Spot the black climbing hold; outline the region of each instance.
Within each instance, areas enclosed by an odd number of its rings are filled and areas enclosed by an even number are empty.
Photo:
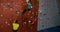
[[[28,10],[24,9],[22,13],[23,14]]]
[[[18,23],[18,20],[16,20],[15,23]]]
[[[58,13],[59,15],[60,13],[60,12]]]
[[[45,16],[47,14],[42,14]]]
[[[17,9],[16,8],[15,12],[17,15],[19,11],[20,13],[20,11],[21,10]]]
[[[16,12],[19,12],[19,9],[16,9]]]
[[[30,9],[27,10],[30,11]]]

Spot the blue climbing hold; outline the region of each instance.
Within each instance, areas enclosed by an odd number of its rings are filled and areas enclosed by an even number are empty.
[[[29,3],[28,5],[28,9],[31,9],[32,7],[32,3]]]

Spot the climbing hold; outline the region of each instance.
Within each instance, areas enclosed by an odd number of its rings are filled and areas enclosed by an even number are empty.
[[[23,14],[28,10],[24,9],[22,13]]]
[[[31,21],[27,21],[30,23],[31,23]]]
[[[44,6],[44,2],[42,2],[41,5],[42,8]]]
[[[57,13],[60,14],[60,12]]]
[[[41,26],[44,27],[44,25]]]
[[[26,24],[26,22],[23,23]]]
[[[27,4],[29,1],[30,0],[26,0]]]
[[[31,9],[32,7],[32,3],[28,3],[28,9]]]
[[[19,14],[20,13],[19,10],[20,9],[16,9],[16,14]]]
[[[10,7],[10,3],[7,3],[7,6]]]
[[[34,12],[31,13],[34,15]]]
[[[48,14],[43,14],[44,16]]]
[[[8,25],[10,26],[9,22]]]
[[[19,9],[16,9],[16,12],[19,12]]]
[[[41,10],[37,10],[39,11],[37,12],[41,14],[43,12]]]
[[[9,22],[6,21],[5,23],[7,24]]]
[[[38,20],[36,19],[34,19],[33,22],[34,23],[36,24]]]
[[[34,24],[31,23],[33,22],[29,20],[28,23],[28,27],[30,27]]]
[[[10,10],[11,11],[14,9],[11,7]]]
[[[0,16],[3,17],[2,13]]]
[[[31,16],[30,18],[32,19],[34,17]]]

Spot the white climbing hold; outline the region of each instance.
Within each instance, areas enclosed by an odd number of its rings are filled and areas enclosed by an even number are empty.
[[[5,23],[7,24],[9,22],[6,21]]]
[[[26,24],[26,22],[23,23]]]
[[[8,7],[10,4],[11,3],[7,3]]]
[[[29,0],[26,0],[26,2],[29,2]]]
[[[3,17],[2,13],[0,16]]]
[[[42,13],[42,11],[40,10],[38,10],[38,13]]]
[[[30,23],[32,21],[29,20],[28,22]]]

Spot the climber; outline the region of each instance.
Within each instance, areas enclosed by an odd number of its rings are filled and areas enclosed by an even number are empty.
[[[19,27],[18,20],[16,20],[13,24],[13,32],[17,32]]]

